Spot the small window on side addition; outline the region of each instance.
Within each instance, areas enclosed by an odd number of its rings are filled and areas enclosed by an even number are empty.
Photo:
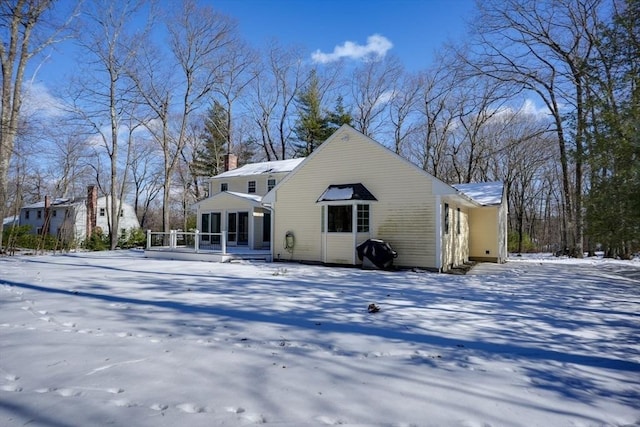
[[[228,183],[221,183],[220,186],[220,191],[223,192],[228,191]]]
[[[42,212],[43,211],[39,210],[37,212],[37,218],[40,219],[42,218]]]
[[[267,192],[271,191],[275,186],[276,184],[276,179],[268,179],[267,182]]]
[[[25,219],[28,220],[30,216],[30,212],[29,210],[25,210]]]
[[[256,191],[256,181],[249,181],[248,184],[248,193],[255,193]]]
[[[370,213],[369,205],[357,205],[357,232],[369,232],[369,211]]]
[[[450,204],[446,203],[444,205],[444,230],[445,234],[448,234],[449,232],[449,205]]]
[[[106,209],[103,207],[102,206],[99,210],[99,215],[100,217],[104,217],[106,213]]]
[[[461,233],[461,223],[460,225],[461,213],[460,208],[457,208],[456,215],[457,216],[456,221],[456,231],[458,235]]]
[[[52,216],[55,217],[56,217],[57,213],[58,212],[54,209],[53,211],[52,209]]]

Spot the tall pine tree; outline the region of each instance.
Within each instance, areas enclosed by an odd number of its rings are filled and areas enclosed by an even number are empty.
[[[208,177],[216,175],[223,172],[224,162],[224,155],[229,153],[228,140],[228,129],[226,123],[226,112],[223,106],[215,100],[206,116],[203,134],[204,144],[202,149],[197,152],[196,159],[192,165],[192,171],[194,175]]]
[[[587,232],[593,243],[600,243],[608,256],[627,258],[640,248],[640,4],[635,0],[627,0],[615,14],[613,24],[603,29],[598,46],[598,55],[592,65],[590,99],[591,103],[590,152],[591,179],[586,208]]]
[[[336,110],[331,112],[327,112],[323,110],[319,80],[317,74],[314,69],[311,74],[307,85],[301,92],[297,99],[298,118],[294,128],[294,132],[299,143],[295,145],[296,151],[296,155],[301,157],[308,156],[334,132],[337,128],[343,124],[351,124],[352,118],[350,114],[345,110],[341,97],[338,98]]]

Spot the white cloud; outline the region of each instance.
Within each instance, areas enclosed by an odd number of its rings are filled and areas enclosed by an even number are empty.
[[[545,117],[550,114],[548,109],[545,105],[540,107],[536,105],[534,101],[530,99],[526,99],[521,109],[523,113],[537,117]]]
[[[22,111],[27,115],[37,115],[49,118],[59,117],[65,113],[61,107],[62,103],[61,101],[50,93],[48,88],[43,84],[29,81],[24,84],[23,89],[23,98]]]
[[[336,61],[343,58],[357,59],[361,59],[367,56],[372,55],[379,57],[384,57],[387,52],[394,46],[385,36],[375,34],[368,37],[366,45],[360,45],[351,41],[347,41],[343,44],[335,47],[332,53],[324,53],[317,49],[312,55],[313,62],[325,64]]]

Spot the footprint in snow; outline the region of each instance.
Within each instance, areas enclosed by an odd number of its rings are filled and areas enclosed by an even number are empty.
[[[163,411],[167,409],[168,409],[168,405],[164,404],[155,403],[150,406],[150,409],[158,411]]]
[[[34,390],[37,393],[42,394],[56,391],[57,389],[55,388],[50,387],[46,388],[41,388]]]
[[[0,391],[1,390],[9,392],[20,392],[23,390],[22,387],[19,386],[14,384],[10,384],[8,385],[4,385],[0,387]]]
[[[317,421],[325,425],[340,425],[345,423],[342,420],[334,418],[327,416],[321,416],[316,418]]]
[[[5,379],[8,381],[17,381],[20,377],[13,374],[7,374],[6,376],[5,374]]]
[[[126,399],[116,399],[111,401],[112,404],[119,407],[133,407],[140,406],[136,403],[134,403]]]
[[[201,413],[205,412],[205,408],[195,405],[197,404],[189,403],[184,403],[176,406],[178,409],[186,413]]]
[[[61,388],[63,389],[58,389],[56,390],[59,395],[65,397],[74,397],[79,396],[83,393],[81,391],[68,388]]]

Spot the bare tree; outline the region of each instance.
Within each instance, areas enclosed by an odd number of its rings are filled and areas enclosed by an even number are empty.
[[[474,20],[479,41],[476,66],[480,72],[499,80],[519,84],[525,89],[537,94],[554,118],[562,171],[563,193],[563,203],[566,208],[567,235],[563,237],[563,241],[573,255],[581,257],[583,248],[583,214],[582,209],[584,137],[586,112],[584,107],[585,83],[588,61],[594,47],[595,31],[599,23],[599,8],[604,4],[604,0],[548,0],[532,2],[525,0],[493,0],[479,3],[479,16]],[[574,124],[567,122],[566,105],[574,109]],[[574,181],[570,177],[572,159],[574,168]],[[570,151],[576,153],[572,157]]]
[[[253,70],[254,78],[251,87],[251,92],[246,105],[259,132],[259,140],[266,160],[286,159],[289,154],[293,130],[293,115],[295,108],[295,100],[300,90],[306,83],[309,74],[304,68],[300,50],[295,48],[285,49],[273,42],[269,47],[262,62],[256,63]]]
[[[455,116],[454,100],[453,92],[456,86],[456,80],[454,69],[444,66],[444,61],[438,61],[438,66],[424,72],[419,77],[421,91],[419,100],[421,117],[418,122],[419,126],[412,141],[411,158],[426,171],[441,179],[445,176],[445,161],[447,142],[454,128]]]
[[[162,192],[162,161],[157,152],[157,145],[154,140],[143,138],[139,138],[133,146],[133,150],[130,163],[131,175],[134,197],[134,208],[143,229],[147,226],[147,218],[152,202],[157,199]]]
[[[120,213],[125,191],[128,157],[131,151],[132,137],[133,131],[141,125],[136,110],[137,103],[133,95],[133,86],[126,73],[129,68],[145,32],[149,28],[143,28],[141,33],[132,30],[133,19],[140,15],[144,18],[145,0],[132,0],[118,4],[105,0],[93,0],[85,5],[82,16],[82,24],[79,28],[78,40],[87,58],[86,63],[89,69],[82,75],[78,82],[78,95],[75,101],[75,110],[82,120],[91,130],[108,159],[108,184],[98,181],[99,186],[104,195],[108,195],[109,205],[107,215],[109,227],[110,249],[115,249],[118,243]],[[99,178],[102,168],[97,164],[92,164]],[[120,148],[125,148],[125,159],[120,158]]]
[[[420,76],[404,73],[401,78],[396,83],[396,87],[393,91],[393,95],[390,101],[389,110],[389,118],[393,127],[394,139],[394,145],[396,154],[403,154],[403,149],[407,140],[409,140],[418,129],[418,121],[414,119],[420,114],[420,110],[419,105],[422,82]]]
[[[198,7],[193,0],[184,0],[176,10],[169,11],[166,20],[169,37],[169,55],[161,50],[152,48],[150,43],[139,52],[138,63],[130,73],[136,85],[137,90],[155,119],[146,122],[146,127],[161,148],[163,160],[163,229],[166,233],[170,230],[171,208],[171,191],[175,172],[181,158],[181,153],[188,141],[188,132],[193,113],[198,111],[207,102],[213,91],[220,83],[219,76],[229,59],[229,53],[236,39],[235,24],[230,18],[207,7]]]
[[[217,78],[218,84],[212,88],[216,97],[224,108],[225,116],[225,135],[228,137],[226,143],[228,154],[233,152],[235,142],[240,143],[241,135],[235,131],[234,120],[235,104],[256,76],[251,71],[257,60],[257,54],[245,43],[239,39],[235,39],[228,46],[226,59],[217,70]]]
[[[387,56],[380,58],[372,56],[366,59],[354,72],[351,88],[351,92],[355,109],[354,121],[357,129],[366,135],[372,137],[379,131],[384,123],[385,114],[388,104],[394,95],[396,83],[402,75],[403,69],[398,59],[392,56]]]
[[[466,183],[481,179],[482,159],[487,159],[491,154],[492,139],[494,135],[487,135],[486,129],[502,111],[506,98],[503,92],[503,83],[480,77],[466,79],[460,82],[455,92],[456,96],[456,130],[452,133],[455,137],[450,140],[450,149],[451,163],[455,176],[450,176],[451,179],[461,183]]]
[[[2,36],[2,43],[0,43],[0,58],[2,77],[2,90],[0,110],[0,219],[5,217],[8,199],[8,184],[7,180],[15,142],[18,134],[21,109],[23,98],[22,87],[27,65],[38,53],[55,42],[57,37],[65,26],[55,22],[51,13],[54,2],[50,0],[9,0],[0,2],[0,29]],[[0,221],[0,250],[2,247],[3,221]]]

